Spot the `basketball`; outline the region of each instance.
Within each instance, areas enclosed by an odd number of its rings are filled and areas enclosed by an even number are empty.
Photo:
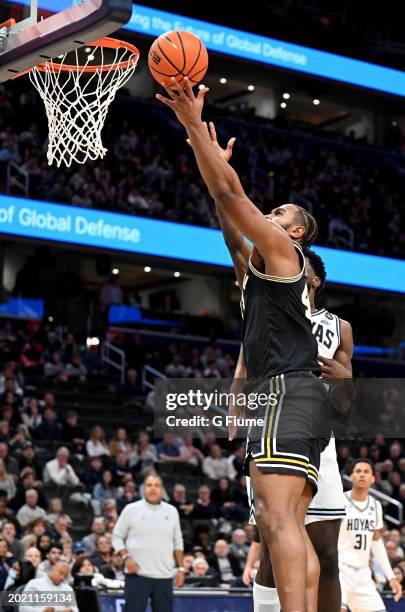
[[[188,77],[192,86],[200,82],[206,73],[208,66],[208,54],[205,46],[197,36],[187,31],[169,31],[158,37],[153,43],[149,51],[148,62],[152,76],[160,83],[169,83],[170,77],[175,77],[178,82],[182,84],[184,77]]]

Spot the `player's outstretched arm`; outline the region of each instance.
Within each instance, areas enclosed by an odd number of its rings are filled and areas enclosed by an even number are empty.
[[[266,219],[261,212],[246,195],[236,173],[212,145],[211,139],[201,119],[202,109],[207,88],[201,89],[196,97],[193,92],[189,81],[186,77],[184,90],[173,78],[170,85],[165,89],[170,97],[166,98],[158,94],[157,98],[172,109],[181,123],[185,126],[201,175],[217,205],[229,218],[243,235],[247,237],[258,249],[266,263],[273,254],[278,256],[277,269],[269,270],[270,274],[290,276],[297,274],[298,262],[292,242],[287,233],[278,225]]]
[[[251,254],[252,249],[240,230],[236,227],[227,214],[220,207],[216,205],[216,210],[218,219],[224,238],[225,243],[230,253],[239,286],[242,290],[243,279],[248,267],[249,258]],[[212,145],[225,161],[229,163],[232,156],[234,146],[236,139],[232,138],[228,141],[226,149],[221,147],[218,141],[214,123],[210,122],[208,127]],[[187,143],[191,145],[190,140],[187,138]],[[204,121],[203,126],[207,125]]]

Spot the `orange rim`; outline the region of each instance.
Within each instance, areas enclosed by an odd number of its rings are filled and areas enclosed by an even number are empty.
[[[59,64],[51,60],[37,65],[36,68],[43,72],[67,72],[71,71],[76,72],[78,71],[92,73],[99,71],[105,72],[104,71],[124,69],[137,62],[140,54],[138,49],[130,43],[109,37],[104,37],[94,42],[88,43],[84,46],[96,47],[100,47],[112,49],[126,49],[133,54],[130,59],[113,64],[97,65],[85,66],[69,64]],[[33,68],[26,71],[25,73],[30,72]]]

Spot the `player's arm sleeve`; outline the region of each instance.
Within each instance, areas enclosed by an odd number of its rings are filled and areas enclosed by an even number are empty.
[[[388,581],[396,577],[395,576],[389,561],[387,552],[385,548],[384,543],[379,530],[374,533],[373,539],[371,545],[371,551],[374,559],[378,563],[382,570],[385,576]]]

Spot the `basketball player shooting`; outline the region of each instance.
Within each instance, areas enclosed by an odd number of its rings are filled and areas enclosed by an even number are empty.
[[[318,561],[304,527],[304,517],[317,487],[320,454],[329,442],[330,432],[323,437],[314,435],[313,422],[319,422],[328,402],[325,389],[318,377],[320,370],[317,358],[317,345],[311,330],[310,307],[304,269],[303,249],[308,248],[316,237],[317,225],[314,218],[298,205],[290,204],[279,207],[266,217],[246,195],[237,175],[215,146],[201,118],[207,88],[201,89],[195,97],[188,79],[184,79],[184,90],[173,78],[170,85],[165,87],[169,97],[157,95],[158,99],[172,109],[186,129],[202,177],[218,210],[254,244],[247,272],[242,280],[243,330],[243,348],[248,378],[267,383],[266,389],[277,397],[277,404],[271,408],[267,405],[263,426],[250,434],[247,445],[247,464],[254,492],[256,521],[271,556],[275,580],[283,612],[308,612],[306,597],[307,566]]]
[[[345,493],[346,503],[346,517],[341,526],[338,546],[339,556],[340,579],[342,591],[342,612],[346,612],[349,607],[351,612],[385,612],[386,608],[382,599],[376,589],[369,566],[371,553],[383,571],[394,594],[394,599],[397,603],[402,595],[402,588],[392,570],[382,538],[383,520],[382,504],[370,494],[370,488],[374,482],[375,469],[373,463],[367,459],[357,459],[354,464],[351,476],[352,490]]]

